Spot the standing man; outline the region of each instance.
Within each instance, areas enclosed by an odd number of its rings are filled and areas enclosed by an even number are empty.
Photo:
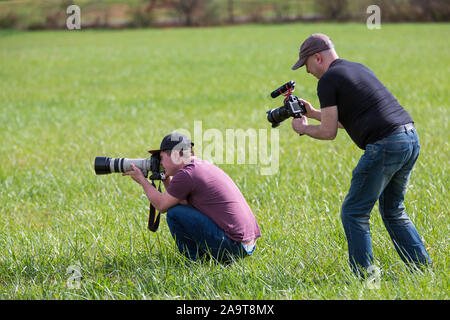
[[[299,99],[305,104],[307,112],[305,117],[292,119],[293,130],[300,135],[307,135],[315,139],[332,140],[336,137],[338,127],[344,128],[357,146],[365,151],[353,172],[350,189],[342,205],[341,218],[347,239],[350,264],[354,272],[362,277],[373,262],[369,220],[371,211],[377,200],[383,221],[399,255],[406,264],[418,266],[430,264],[431,260],[418,232],[405,211],[403,203],[410,174],[419,155],[420,147],[418,137],[411,117],[390,92],[377,78],[373,72],[361,64],[339,59],[331,39],[324,34],[316,33],[307,38],[300,47],[299,59],[292,69],[297,69],[305,65],[306,71],[318,79],[317,93],[320,103],[320,110],[313,108],[309,102]],[[309,125],[306,117],[320,121],[320,125]]]
[[[257,239],[261,236],[258,224],[251,210],[241,192],[229,176],[219,168],[204,160],[199,159],[194,156],[191,148],[193,144],[190,139],[181,134],[173,133],[164,137],[158,150],[149,150],[153,154],[159,154],[161,158],[161,164],[165,171],[166,178],[163,182],[167,191],[161,194],[144,176],[140,169],[131,164],[133,170],[122,174],[131,176],[133,180],[141,185],[147,197],[157,210],[161,212],[167,212],[166,220],[172,235],[180,252],[190,259],[195,260],[204,255],[208,255],[222,262],[229,262],[233,258],[241,258],[251,255],[255,248]]]

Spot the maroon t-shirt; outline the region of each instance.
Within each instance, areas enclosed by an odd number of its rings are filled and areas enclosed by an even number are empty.
[[[192,206],[206,215],[214,221],[232,240],[242,242],[253,240],[261,236],[260,230],[257,222],[251,210],[241,192],[229,176],[219,168],[212,164],[204,160],[194,158],[191,163],[185,166],[174,175],[167,190],[169,194],[178,199],[187,201]]]

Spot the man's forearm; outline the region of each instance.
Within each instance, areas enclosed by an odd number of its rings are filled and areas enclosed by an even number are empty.
[[[312,110],[312,115],[311,113],[310,118],[314,119],[318,121],[321,121],[321,111],[316,109]]]
[[[336,134],[329,133],[331,132],[324,129],[322,125],[306,125],[303,131],[303,134],[305,134],[313,138],[321,140],[333,140],[336,136]]]
[[[149,181],[145,179],[141,184],[147,197],[154,207],[158,209],[161,208],[162,200],[163,196]]]
[[[318,121],[321,121],[321,110],[315,109],[314,110],[311,116],[309,117]],[[338,128],[344,129],[342,128],[344,128],[340,122],[338,120]]]

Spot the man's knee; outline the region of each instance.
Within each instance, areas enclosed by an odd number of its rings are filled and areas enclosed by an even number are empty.
[[[366,232],[369,230],[370,210],[360,208],[358,209],[346,207],[344,203],[341,209],[341,213],[340,215],[342,224],[347,231],[348,226],[352,228],[356,227],[360,231]]]
[[[350,206],[348,204],[347,199],[345,199],[344,202],[341,207],[341,211],[340,218],[341,216],[341,221],[344,222],[351,220],[355,214],[355,210]]]
[[[404,208],[397,208],[388,210],[381,208],[380,207],[380,212],[383,222],[388,224],[407,225],[411,223],[411,221],[409,217],[405,211]]]
[[[180,221],[181,216],[182,218],[183,210],[183,205],[176,205],[170,208],[169,208],[166,214],[166,220],[169,225],[177,221]]]

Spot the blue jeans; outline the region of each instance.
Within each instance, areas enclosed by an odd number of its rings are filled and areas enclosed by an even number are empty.
[[[191,206],[183,205],[176,205],[168,210],[166,220],[172,235],[180,252],[190,259],[195,260],[204,255],[208,255],[221,262],[229,262],[234,258],[247,256],[250,254],[245,251],[241,242],[234,241],[226,235],[224,231],[217,226],[210,218],[198,210]]]
[[[395,133],[372,144],[368,144],[365,151],[353,172],[350,189],[342,205],[341,217],[348,243],[349,258],[352,269],[357,275],[362,275],[361,270],[367,270],[373,261],[369,223],[370,213],[377,200],[379,201],[379,209],[385,226],[401,259],[408,265],[414,264],[415,266],[430,264],[431,260],[417,230],[406,213],[403,203],[406,189],[411,172],[419,154],[420,147],[417,132],[413,129],[400,133]]]

